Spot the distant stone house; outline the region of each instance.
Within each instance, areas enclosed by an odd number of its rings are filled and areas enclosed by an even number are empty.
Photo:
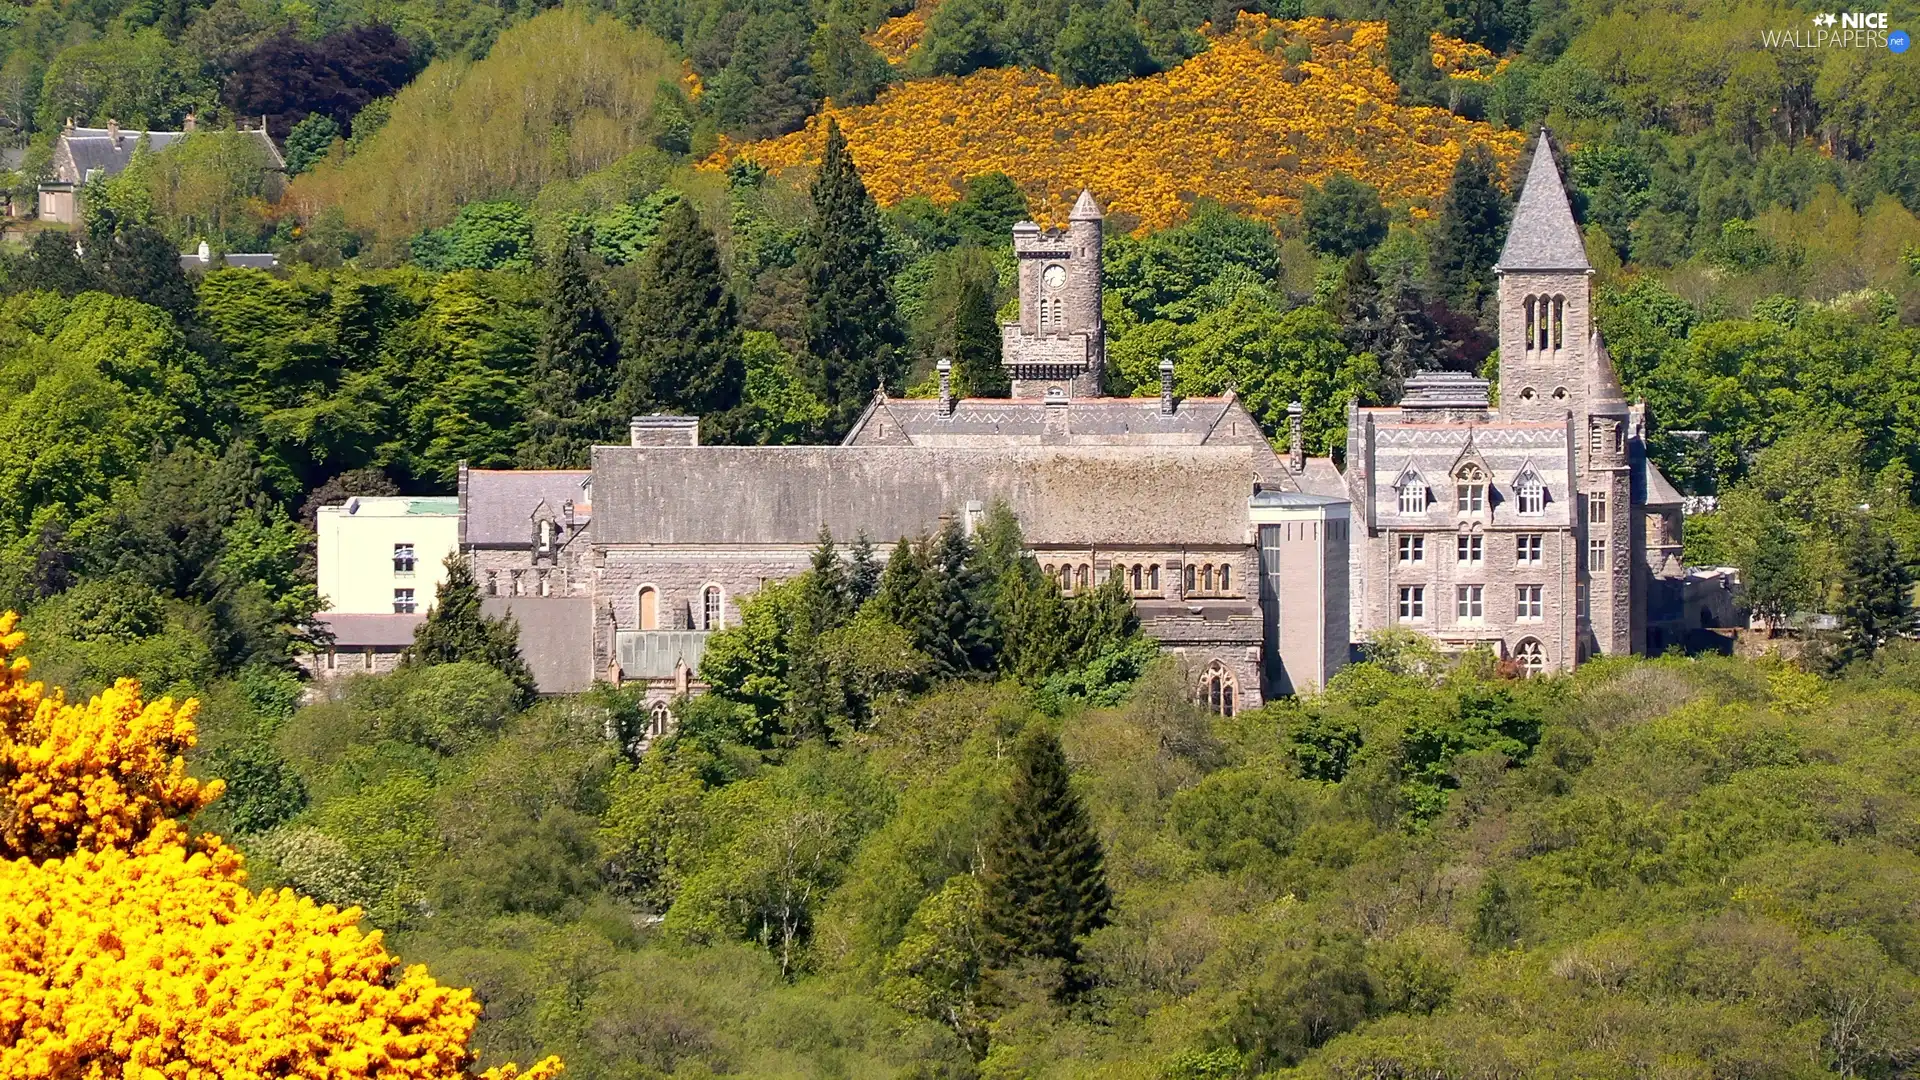
[[[150,152],[160,152],[195,130],[194,118],[190,115],[183,131],[129,130],[110,120],[106,128],[76,127],[71,119],[55,141],[50,177],[39,185],[38,216],[43,220],[73,225],[79,221],[79,191],[94,176],[112,177],[123,171],[131,161],[143,138]],[[242,133],[258,139],[264,148],[268,169],[283,176],[286,162],[266,130],[264,120],[259,128],[243,128]]]

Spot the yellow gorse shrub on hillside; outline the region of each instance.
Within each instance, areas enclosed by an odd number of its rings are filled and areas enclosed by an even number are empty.
[[[1303,187],[1343,171],[1379,188],[1386,200],[1410,202],[1415,215],[1424,215],[1444,191],[1461,148],[1469,142],[1487,143],[1504,164],[1518,154],[1525,139],[1437,108],[1403,107],[1385,65],[1386,23],[1311,19],[1284,21],[1244,14],[1231,32],[1216,36],[1207,50],[1164,73],[1097,87],[1070,89],[1049,73],[1026,69],[987,69],[967,76],[910,80],[885,92],[872,106],[826,108],[801,131],[769,141],[740,143],[724,140],[710,166],[745,156],[777,169],[802,167],[818,159],[828,117],[837,118],[870,191],[885,206],[917,193],[950,202],[968,177],[1004,171],[1028,194],[1040,219],[1060,223],[1082,187],[1096,191],[1110,211],[1130,215],[1147,229],[1179,223],[1193,199],[1204,196],[1269,219],[1296,212]],[[1312,57],[1296,64],[1284,58],[1283,44],[1309,44]]]
[[[359,931],[359,911],[322,907],[285,889],[256,895],[245,887],[241,857],[210,835],[190,844],[180,822],[219,795],[222,785],[188,778],[182,753],[195,743],[194,701],[142,703],[137,683],[127,680],[80,706],[30,680],[14,613],[0,614],[0,778],[6,782],[0,868],[0,1075],[13,1080],[264,1080],[271,1077],[455,1080],[467,1075],[479,1007],[468,990],[441,986],[419,965],[402,971],[376,932]],[[486,1072],[484,1080],[551,1080],[562,1067],[552,1058],[524,1072],[510,1065]]]

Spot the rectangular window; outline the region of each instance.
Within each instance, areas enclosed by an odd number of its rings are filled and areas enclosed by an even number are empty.
[[[1518,493],[1518,512],[1522,514],[1535,515],[1544,513],[1544,486],[1530,482],[1521,486]]]
[[[1477,566],[1483,563],[1483,537],[1479,535],[1462,535],[1457,537],[1457,563]]]
[[[1518,585],[1516,589],[1516,605],[1515,612],[1516,620],[1526,622],[1539,621],[1543,619],[1543,585]]]
[[[1592,538],[1588,540],[1587,561],[1587,567],[1589,574],[1598,574],[1606,572],[1609,568],[1607,557],[1607,541],[1603,538]]]
[[[1516,538],[1516,565],[1530,565],[1542,563],[1543,538],[1542,534],[1518,534]]]
[[[1607,494],[1603,492],[1595,492],[1588,495],[1588,522],[1594,524],[1605,524],[1608,519],[1608,509]]]
[[[1456,616],[1460,622],[1479,623],[1484,621],[1484,585],[1463,585],[1456,588]]]
[[[551,595],[551,586],[549,572],[545,570],[539,570],[537,576],[537,583],[538,595],[542,597],[546,597]]]
[[[1399,511],[1404,514],[1420,514],[1425,512],[1427,499],[1427,489],[1421,484],[1410,484],[1399,491]]]
[[[1398,604],[1399,618],[1403,621],[1424,621],[1424,586],[1401,586],[1398,593]]]
[[[1587,618],[1589,614],[1588,595],[1586,583],[1576,583],[1576,613],[1579,618]]]
[[[1477,513],[1483,511],[1485,487],[1482,483],[1461,483],[1456,486],[1456,495],[1457,511],[1465,513]]]
[[[367,671],[373,671],[375,664],[375,651],[373,647],[364,648],[363,657],[363,669]]]
[[[411,588],[396,588],[393,592],[393,608],[395,614],[411,614],[416,613],[415,590]]]
[[[1424,537],[1415,535],[1403,535],[1398,537],[1398,562],[1404,565],[1420,565],[1424,563]]]
[[[412,543],[395,543],[393,547],[393,569],[396,574],[413,574],[415,570],[415,549]]]

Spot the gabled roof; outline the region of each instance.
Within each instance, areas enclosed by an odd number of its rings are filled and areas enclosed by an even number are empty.
[[[187,132],[120,129],[116,132],[103,128],[74,127],[63,130],[58,137],[58,143],[72,163],[73,176],[58,178],[72,183],[84,183],[90,171],[97,170],[110,177],[119,174],[131,161],[137,147],[144,137],[150,152],[158,153],[186,136]],[[262,143],[272,169],[284,168],[284,160],[268,133],[262,129],[244,129],[243,133],[254,136]],[[62,165],[56,153],[56,166]]]
[[[1415,485],[1424,488],[1428,486],[1427,482],[1415,465],[1410,456],[1390,484],[1391,488],[1400,489]]]
[[[1482,474],[1490,478],[1492,474],[1484,456],[1475,444],[1475,429],[1470,426],[1467,430],[1467,439],[1449,466],[1447,472],[1448,476],[1457,476],[1464,465],[1470,464],[1478,468]]]
[[[574,502],[576,524],[591,517],[591,507],[584,485],[592,474],[586,470],[473,470],[469,471],[465,508],[467,543],[481,545],[503,544],[522,546],[533,544],[534,512],[543,504],[559,509],[569,500]]]
[[[1574,220],[1560,174],[1554,162],[1548,134],[1544,128],[1537,139],[1529,172],[1520,194],[1500,259],[1496,264],[1497,270],[1591,270],[1581,235]]]
[[[1513,476],[1511,483],[1513,489],[1517,491],[1524,487],[1529,481],[1538,484],[1545,489],[1545,480],[1535,467],[1530,457],[1524,460]]]

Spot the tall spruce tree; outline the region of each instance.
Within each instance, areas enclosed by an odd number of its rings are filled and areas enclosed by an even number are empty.
[[[479,592],[467,561],[457,553],[450,553],[445,560],[446,577],[436,592],[434,607],[416,629],[413,644],[404,652],[401,665],[407,667],[469,662],[490,665],[505,674],[520,691],[523,701],[530,701],[535,691],[535,679],[518,646],[518,625],[510,618],[489,618],[482,613]]]
[[[996,636],[986,582],[977,567],[975,547],[957,522],[950,520],[931,541],[926,582],[927,616],[925,637],[915,643],[944,669],[954,673],[992,669]]]
[[[1080,939],[1107,922],[1113,900],[1104,875],[1102,848],[1083,806],[1071,788],[1068,767],[1056,736],[1038,722],[1023,732],[1014,749],[1012,787],[983,844],[984,921],[992,963],[1002,968],[1023,959],[1055,959],[1065,967],[1061,996],[1072,997],[1085,987],[1080,965]]]
[[[882,568],[875,557],[874,545],[863,530],[857,537],[851,551],[847,582],[849,602],[856,609],[864,606],[878,592]]]
[[[1844,557],[1844,576],[1841,582],[1841,660],[1871,659],[1886,642],[1912,629],[1911,577],[1890,534],[1870,521],[1861,521],[1848,539]]]
[[[903,536],[895,546],[880,576],[877,592],[873,601],[880,615],[907,631],[916,648],[933,637],[929,590],[930,572],[924,542],[918,545]]]
[[[823,524],[807,575],[803,578],[791,631],[788,682],[789,732],[797,738],[825,735],[835,717],[845,713],[846,695],[821,644],[823,637],[844,625],[852,613],[848,592],[847,574],[829,530]]]
[[[682,200],[668,210],[641,266],[640,283],[630,317],[620,365],[619,414],[671,412],[702,417],[703,439],[727,433],[730,415],[740,403],[745,379],[736,303],[728,287],[717,244],[691,205]]]
[[[952,341],[953,362],[956,369],[959,393],[967,397],[1004,398],[1010,394],[1010,380],[1002,364],[1001,335],[989,283],[970,273],[962,281],[955,308]]]
[[[876,387],[897,380],[904,365],[904,338],[891,292],[892,262],[886,247],[879,211],[856,169],[836,121],[829,121],[825,151],[811,189],[813,212],[806,241],[807,309],[805,332],[807,374],[816,394],[828,405],[831,432],[844,432],[858,416]]]
[[[520,465],[531,468],[585,468],[589,447],[614,435],[617,417],[612,398],[618,375],[619,343],[607,309],[607,296],[588,270],[589,237],[583,234],[572,237],[554,262],[541,339],[535,354],[527,437],[517,452]]]
[[[1076,664],[1088,664],[1113,647],[1132,639],[1139,631],[1139,619],[1132,597],[1118,572],[1111,572],[1096,588],[1074,598],[1069,609],[1070,661]]]
[[[1491,153],[1482,143],[1469,143],[1456,162],[1449,188],[1440,205],[1435,231],[1429,246],[1429,275],[1438,293],[1459,310],[1477,311],[1483,299],[1491,293],[1493,282],[1492,264],[1497,260],[1509,209],[1506,197],[1498,185],[1496,166]]]

